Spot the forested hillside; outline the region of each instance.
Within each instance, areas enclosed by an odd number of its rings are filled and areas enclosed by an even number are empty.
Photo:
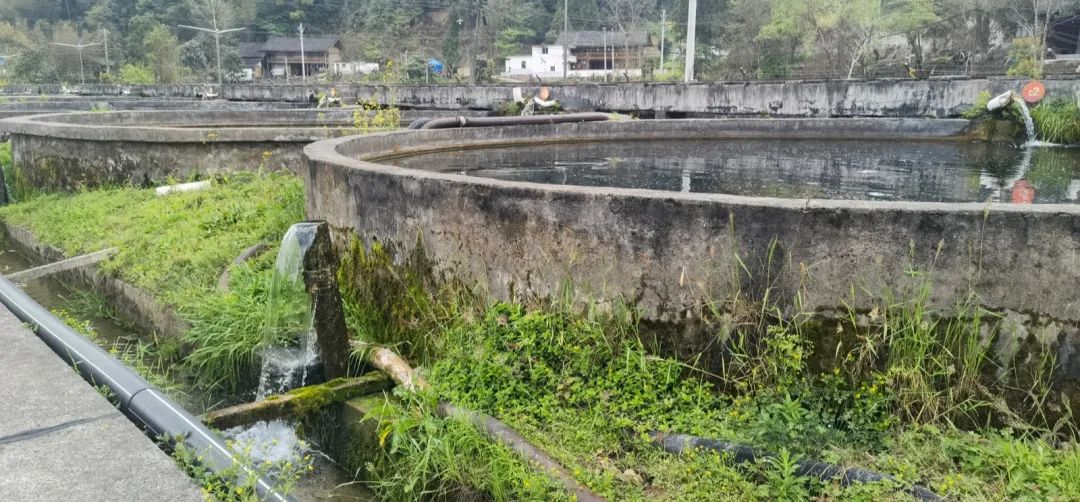
[[[371,62],[441,60],[452,77],[471,55],[495,69],[503,58],[527,50],[529,45],[554,41],[564,24],[563,0],[152,0],[6,0],[0,4],[0,53],[5,81],[76,82],[80,79],[79,49],[71,46],[83,44],[83,73],[87,80],[170,83],[207,81],[215,72],[214,35],[182,26],[244,28],[221,36],[222,64],[232,72],[240,67],[239,43],[278,35],[295,36],[302,22],[306,36],[339,36],[344,60]],[[914,76],[947,65],[967,68],[1032,60],[1044,50],[1044,37],[1076,10],[1076,0],[1030,0],[1010,3],[1003,0],[702,0],[698,2],[697,36],[698,77],[704,79],[880,76],[896,73],[901,66]],[[687,0],[570,0],[566,20],[570,30],[648,30],[657,49],[662,30],[665,36],[665,68],[650,60],[649,78],[681,76],[687,20]],[[1019,68],[1020,72],[1035,73],[1038,68]]]

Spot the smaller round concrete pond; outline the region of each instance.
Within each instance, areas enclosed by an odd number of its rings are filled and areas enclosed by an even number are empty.
[[[727,298],[737,292],[799,298],[806,309],[871,308],[885,295],[913,285],[910,270],[933,271],[934,303],[947,307],[974,290],[986,307],[1032,313],[1043,322],[1079,320],[1080,250],[1079,151],[1061,148],[1026,149],[981,141],[965,120],[879,119],[734,119],[722,120],[635,121],[388,133],[320,141],[305,148],[308,216],[406,252],[419,247],[441,273],[484,285],[495,297],[548,296],[569,279],[581,293],[628,300],[641,308],[647,320],[676,323],[694,318],[705,300]]]

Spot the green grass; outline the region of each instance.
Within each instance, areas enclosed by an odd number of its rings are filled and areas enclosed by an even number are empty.
[[[1037,106],[1031,109],[1031,115],[1036,127],[1037,137],[1044,141],[1063,144],[1072,144],[1080,142],[1080,110],[1074,99],[1059,98],[1044,101]]]
[[[117,246],[119,253],[101,265],[103,270],[146,290],[160,302],[173,307],[193,326],[183,340],[194,351],[184,364],[195,373],[195,382],[227,391],[240,390],[251,377],[252,353],[261,339],[266,310],[264,298],[274,251],[288,226],[304,219],[302,182],[291,174],[268,174],[241,174],[215,180],[211,189],[157,197],[151,189],[118,188],[72,194],[43,195],[0,209],[0,216],[5,222],[29,228],[39,239],[62,249],[71,256]],[[273,247],[265,256],[233,271],[232,289],[223,293],[215,288],[219,275],[242,250],[262,240]]]
[[[889,485],[842,487],[791,478],[790,467],[779,461],[738,467],[721,455],[705,452],[677,456],[660,452],[639,434],[653,430],[694,434],[752,445],[800,458],[814,458],[891,473],[904,481],[924,484],[957,500],[1054,499],[1080,490],[1080,451],[1073,442],[1055,447],[1038,433],[983,427],[964,433],[948,420],[969,411],[958,405],[970,401],[959,381],[972,376],[961,371],[942,381],[933,366],[951,344],[948,335],[939,342],[927,341],[932,325],[911,306],[897,305],[890,313],[897,321],[880,321],[884,331],[899,327],[897,353],[885,357],[884,368],[853,380],[856,360],[830,374],[811,374],[804,365],[811,342],[789,325],[773,324],[767,349],[757,353],[756,370],[730,392],[719,392],[709,376],[676,360],[653,356],[636,339],[613,336],[612,321],[556,311],[528,310],[516,305],[496,305],[480,321],[462,323],[446,334],[446,353],[431,366],[429,378],[441,398],[500,417],[550,453],[596,491],[615,500],[667,499],[798,500],[813,497],[847,500],[908,500],[906,495]],[[430,449],[400,452],[411,462],[432,461]],[[981,366],[979,360],[951,361],[955,365]],[[455,462],[467,462],[472,455],[463,450]],[[915,373],[925,374],[931,382],[916,382]],[[912,368],[920,356],[926,368]],[[959,324],[937,333],[962,330]],[[405,415],[415,420],[416,409]]]

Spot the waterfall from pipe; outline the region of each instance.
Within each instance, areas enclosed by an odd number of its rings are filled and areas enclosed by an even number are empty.
[[[1023,99],[1013,99],[1014,103],[1018,106],[1023,116],[1027,140],[1024,146],[1038,146],[1038,142],[1036,136],[1035,126],[1029,109]]]
[[[268,296],[266,323],[263,329],[263,338],[261,354],[262,362],[258,389],[256,398],[261,400],[272,394],[277,394],[312,383],[320,366],[316,335],[313,325],[314,304],[305,287],[303,275],[303,257],[314,239],[316,225],[301,223],[291,226],[283,239],[276,260]]]

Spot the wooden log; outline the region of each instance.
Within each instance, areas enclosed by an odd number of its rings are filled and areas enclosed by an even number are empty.
[[[375,372],[357,378],[341,379],[322,384],[295,389],[285,394],[271,396],[263,400],[247,403],[209,412],[202,417],[203,422],[213,427],[221,429],[282,418],[289,416],[303,415],[322,408],[329,404],[341,402],[361,396],[392,389],[394,381],[382,373]]]

